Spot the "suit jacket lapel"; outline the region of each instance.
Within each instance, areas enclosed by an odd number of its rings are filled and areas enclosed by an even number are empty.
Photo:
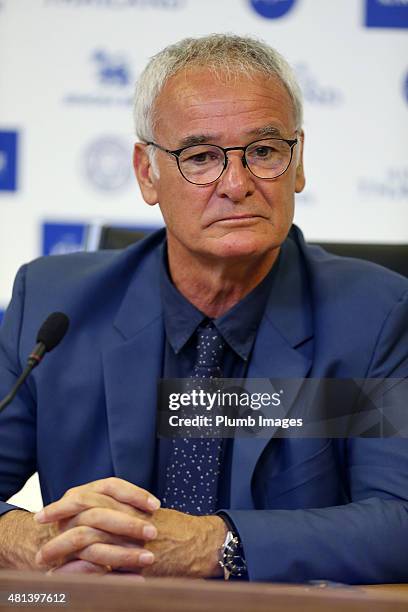
[[[115,475],[145,488],[151,488],[155,454],[157,398],[157,383],[161,375],[164,335],[159,283],[160,259],[161,252],[156,252],[148,255],[139,266],[118,311],[114,324],[117,341],[115,345],[107,349],[103,355],[103,360],[106,400],[110,442]]]
[[[285,394],[282,398],[282,417],[288,413],[300,389],[303,378],[307,376],[311,366],[311,345],[313,334],[311,297],[309,293],[307,280],[299,250],[293,241],[288,239],[282,248],[279,266],[262,322],[259,328],[246,378],[299,379],[285,386]],[[230,503],[232,508],[252,507],[251,482],[254,471],[261,454],[277,429],[270,428],[270,438],[237,438],[234,442],[231,477]]]

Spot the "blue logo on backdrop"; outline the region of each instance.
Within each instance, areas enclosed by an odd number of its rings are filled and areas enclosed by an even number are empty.
[[[99,49],[93,53],[92,57],[97,67],[99,83],[103,85],[110,85],[122,87],[129,85],[131,80],[130,71],[125,61],[122,57],[112,55],[103,50]]]
[[[18,135],[16,131],[0,131],[0,191],[15,191],[17,188],[17,164],[18,142]]]
[[[252,6],[255,11],[264,18],[273,19],[279,18],[283,16],[291,10],[295,4],[296,0],[250,0]]]
[[[366,0],[366,5],[365,24],[367,27],[382,28],[408,28],[408,0]]]
[[[110,192],[124,188],[129,181],[132,174],[131,157],[131,147],[127,141],[118,137],[110,136],[105,136],[97,139],[90,144],[86,149],[84,155],[84,162],[85,176],[94,188],[98,190]]]
[[[132,91],[133,75],[127,62],[123,56],[119,54],[112,53],[104,49],[98,48],[89,55],[89,60],[92,64],[92,73],[94,84],[89,88],[79,91],[70,92],[64,96],[63,103],[71,105],[92,106],[101,106],[105,107],[114,106],[125,106],[127,107],[132,105]]]
[[[312,72],[309,66],[305,64],[299,64],[294,66],[294,69],[305,100],[305,101],[312,104],[323,106],[337,106],[343,103],[343,94],[341,90],[331,85],[323,84],[318,79]]]
[[[76,252],[84,250],[87,226],[85,224],[73,223],[54,223],[44,222],[42,230],[42,251],[43,255],[56,255]]]
[[[404,167],[390,167],[385,171],[383,176],[372,176],[359,178],[357,182],[357,190],[360,196],[368,200],[374,199],[385,200],[386,202],[397,201],[401,201],[408,202],[408,166]]]

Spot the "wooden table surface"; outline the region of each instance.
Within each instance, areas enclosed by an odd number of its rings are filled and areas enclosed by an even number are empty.
[[[297,585],[255,583],[153,578],[139,583],[129,576],[45,575],[41,573],[0,570],[0,610],[38,609],[91,611],[102,610],[145,612],[352,612],[408,612],[408,585],[385,585],[350,587],[324,587]],[[67,604],[46,604],[40,605],[11,603],[8,598],[11,593],[27,594],[32,593],[66,594]]]

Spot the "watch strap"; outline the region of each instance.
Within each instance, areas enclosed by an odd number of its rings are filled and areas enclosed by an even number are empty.
[[[230,522],[225,521],[228,527],[229,528],[224,542],[220,550],[219,564],[223,568],[224,574],[224,579],[228,580],[232,578],[238,578],[242,579],[248,577],[247,570],[247,566],[241,541],[239,535],[236,530],[232,527]],[[225,520],[224,514],[222,517]]]

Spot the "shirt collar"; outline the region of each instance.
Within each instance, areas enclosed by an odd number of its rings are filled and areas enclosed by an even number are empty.
[[[213,320],[214,325],[227,343],[241,358],[247,361],[254,343],[257,331],[262,318],[279,264],[280,256],[263,280],[252,291],[229,310],[221,316]],[[160,284],[163,307],[166,336],[175,353],[179,353],[184,346],[195,332],[198,326],[206,321],[208,317],[187,300],[178,290],[170,279],[167,260],[167,242],[162,245]]]
[[[181,294],[171,281],[168,267],[167,254],[167,240],[161,246],[162,252],[160,278],[160,285],[164,316],[164,322],[167,340],[168,340],[176,354],[181,350],[195,332],[197,328],[207,317]]]

